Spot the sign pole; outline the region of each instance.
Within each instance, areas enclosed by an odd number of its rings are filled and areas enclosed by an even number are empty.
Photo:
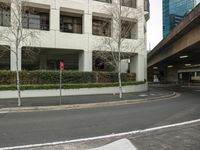
[[[60,99],[59,103],[61,106],[62,100],[62,71],[60,67]]]
[[[59,103],[61,106],[62,102],[62,72],[64,69],[64,62],[62,61],[60,61],[60,99]]]

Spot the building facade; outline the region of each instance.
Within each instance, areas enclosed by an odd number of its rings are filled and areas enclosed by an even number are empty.
[[[35,30],[39,32],[38,41],[40,42],[33,42],[29,45],[21,44],[18,50],[19,69],[22,70],[47,69],[51,69],[55,70],[59,68],[59,64],[60,60],[64,61],[66,70],[93,71],[95,64],[94,55],[94,51],[98,50],[97,47],[101,47],[101,42],[104,37],[110,38],[116,32],[113,23],[114,22],[112,18],[104,8],[113,5],[113,2],[119,3],[119,0],[95,0],[28,0],[26,3],[26,10],[22,16],[22,26],[24,30]],[[126,38],[124,43],[129,45],[134,49],[126,48],[121,51],[130,54],[128,60],[130,72],[135,72],[137,75],[137,80],[142,80],[146,79],[146,60],[147,56],[146,51],[146,22],[148,18],[149,3],[148,0],[122,0],[121,3],[123,8],[128,8],[131,13],[124,19],[132,24],[130,31],[130,36]],[[6,28],[13,27],[12,23],[4,21],[4,18],[10,18],[12,21],[12,12],[10,12],[12,8],[12,3],[7,2],[9,7],[0,7],[0,28],[1,32]],[[11,51],[0,58],[0,69],[16,70],[16,57]],[[26,54],[26,48],[28,47],[32,48],[38,55],[33,59]],[[0,44],[14,50],[13,46],[2,40],[1,39]],[[1,5],[6,2],[2,0]],[[0,49],[3,50],[2,46]]]
[[[173,28],[178,24],[179,24],[184,17],[200,2],[200,0],[163,0],[163,37],[166,37]]]

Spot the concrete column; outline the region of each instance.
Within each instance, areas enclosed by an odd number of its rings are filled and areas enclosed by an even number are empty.
[[[92,52],[91,48],[92,40],[91,42],[92,34],[92,7],[91,7],[93,2],[92,0],[88,0],[87,2],[88,8],[84,13],[83,20],[83,35],[84,33],[86,38],[87,36],[87,43],[84,51],[80,52],[79,55],[79,71],[90,72],[92,71]]]
[[[197,72],[195,72],[194,76],[197,77]]]
[[[166,78],[168,82],[177,82],[178,80],[178,70],[177,69],[173,67],[174,68],[167,68],[167,73]]]
[[[53,38],[52,36],[54,43],[54,47],[58,46],[57,45],[57,41],[56,39],[58,32],[59,34],[60,28],[60,9],[57,3],[55,1],[54,5],[51,6],[50,11],[50,31],[53,32]]]
[[[121,61],[121,72],[123,73],[127,73],[129,68],[128,63],[129,65],[129,59],[124,59],[122,60]],[[116,72],[118,70],[117,66],[116,68]]]
[[[85,13],[83,17],[83,33],[86,34],[92,34],[92,14]]]
[[[139,81],[144,81],[145,78],[146,80],[146,74],[145,76],[146,72],[145,70],[146,68],[145,61],[145,57],[143,55],[137,54],[136,56],[132,57],[131,56],[130,63],[130,72],[135,73],[136,73],[136,80]]]
[[[143,59],[144,59],[144,78],[147,82],[147,55],[145,55]]]
[[[12,71],[16,71],[17,67],[16,69],[16,63],[17,59],[16,54],[12,51],[16,51],[17,50],[13,47],[11,47],[12,50],[10,54],[10,70]],[[22,51],[20,47],[17,51],[18,55],[18,69],[21,70],[22,66],[22,62],[21,64],[22,60],[22,56],[21,58]]]
[[[90,72],[92,71],[92,52],[88,51],[83,51],[79,53],[79,71]]]
[[[60,9],[55,7],[54,7],[50,9],[50,30],[60,31],[58,30],[60,30]]]
[[[137,18],[137,26],[138,32],[136,33],[138,33],[137,37],[139,38],[137,39],[144,39],[145,38],[144,35],[144,31],[145,21],[146,23],[144,16],[144,10],[143,12],[144,8],[144,1],[142,0],[137,0],[138,15],[137,13],[138,17]]]
[[[137,23],[137,28],[138,30],[137,34],[138,32],[137,38],[140,39],[144,39],[145,38],[144,29],[144,19],[143,18],[139,18],[138,22]]]

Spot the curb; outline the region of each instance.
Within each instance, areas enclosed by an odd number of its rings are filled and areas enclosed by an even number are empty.
[[[182,86],[180,87],[186,88],[190,88],[199,89],[200,87],[200,86],[194,86],[190,85],[192,86]]]
[[[180,94],[175,92],[171,93],[173,94],[164,95],[156,97],[150,98],[141,99],[129,100],[114,101],[104,102],[97,103],[79,104],[62,105],[54,106],[43,106],[25,107],[19,107],[1,108],[0,110],[0,114],[3,113],[9,113],[26,112],[42,111],[63,110],[81,109],[91,108],[104,107],[114,106],[125,105],[132,104],[141,103],[159,100],[163,100],[178,96],[180,96]]]

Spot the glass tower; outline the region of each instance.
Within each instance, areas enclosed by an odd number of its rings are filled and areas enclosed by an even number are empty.
[[[166,37],[173,28],[190,12],[200,1],[200,0],[163,0],[163,37]]]

